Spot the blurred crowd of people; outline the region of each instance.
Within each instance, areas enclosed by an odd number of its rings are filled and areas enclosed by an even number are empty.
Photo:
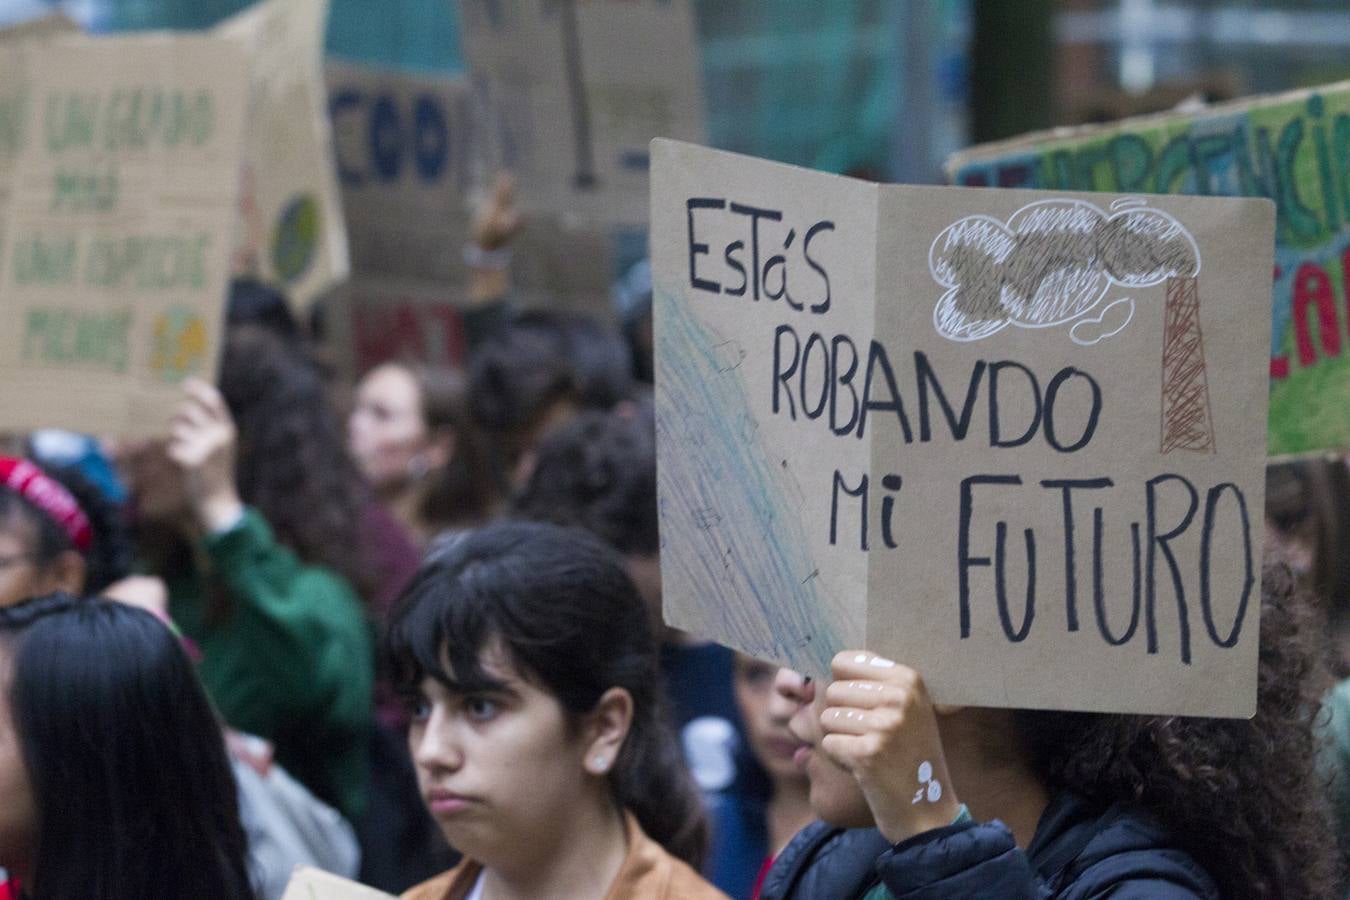
[[[649,274],[642,266],[624,278],[624,328],[580,315],[517,308],[500,266],[476,268],[464,313],[470,353],[459,369],[392,359],[360,375],[348,411],[282,294],[254,281],[235,282],[217,384],[189,381],[168,435],[156,440],[104,440],[50,431],[16,437],[0,464],[0,856],[10,897],[280,897],[297,862],[420,900],[549,897],[901,898],[962,896],[1303,897],[1343,894],[1343,849],[1350,844],[1350,680],[1350,539],[1350,473],[1341,459],[1274,466],[1269,471],[1258,715],[1250,721],[934,707],[917,672],[859,649],[839,656],[828,685],[668,628],[662,621]],[[501,182],[474,228],[479,260],[500,261],[521,226],[508,182]]]

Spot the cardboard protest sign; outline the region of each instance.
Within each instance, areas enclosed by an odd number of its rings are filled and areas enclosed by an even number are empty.
[[[248,49],[252,79],[248,118],[248,144],[241,188],[241,213],[235,265],[238,274],[251,274],[283,288],[297,308],[306,309],[322,292],[345,279],[349,271],[346,234],[335,170],[322,67],[323,45],[328,6],[327,0],[263,0],[216,26],[214,33],[244,41]]]
[[[14,160],[30,138],[32,113],[27,72],[26,56],[33,41],[78,33],[78,26],[65,15],[55,14],[40,17],[0,30],[0,229],[3,225],[4,213],[8,207],[12,185]],[[0,230],[0,269],[4,264],[4,233]]]
[[[963,151],[948,161],[948,173],[956,185],[1268,197],[1278,204],[1271,341],[1268,347],[1270,389],[1269,454],[1282,455],[1350,447],[1350,294],[1350,81],[1309,91],[1249,99],[1196,112],[1136,118],[1104,126],[1046,132]]]
[[[326,69],[330,110],[353,268],[356,272],[461,285],[466,277],[461,249],[468,235],[468,210],[466,200],[475,181],[471,98],[467,80],[435,78],[349,64],[329,64]]]
[[[487,177],[468,82],[345,64],[327,66],[332,121],[354,277],[335,299],[334,345],[344,369],[356,375],[388,359],[414,359],[441,365],[462,365],[468,348],[462,320],[470,276],[462,252],[471,232],[471,206]],[[524,231],[514,239],[511,267],[511,299],[520,306],[582,311],[604,316],[610,312],[611,247],[608,233],[592,225],[545,214],[528,217]]]
[[[359,275],[347,283],[336,296],[333,341],[341,357],[338,361],[344,370],[357,376],[384,362],[392,360],[417,361],[439,366],[456,367],[465,364],[468,347],[464,315],[463,287]]]
[[[1248,717],[1255,708],[1265,436],[1267,312],[1274,210],[1269,201],[875,185],[668,141],[653,142],[652,230],[663,596],[670,625],[818,674],[840,649],[865,647],[918,668],[938,703]]]
[[[393,896],[366,886],[308,866],[297,866],[281,900],[393,900]]]
[[[31,97],[30,135],[15,159],[12,198],[5,221],[6,259],[0,271],[0,299],[12,324],[0,337],[0,405],[5,429],[61,427],[88,432],[148,433],[162,429],[180,396],[177,384],[188,375],[213,378],[235,218],[247,83],[247,61],[238,43],[214,37],[153,35],[54,40],[26,58],[26,77]]]
[[[352,379],[381,363],[392,360],[417,361],[439,366],[460,367],[467,362],[470,347],[468,291],[466,284],[391,277],[378,272],[360,272],[331,295],[328,338],[339,370]],[[510,301],[524,309],[544,309],[588,314],[603,321],[613,315],[609,299],[607,246],[590,231],[568,236],[544,225],[533,226],[520,240],[531,240],[528,251],[519,253],[526,281],[511,288]]]
[[[61,12],[54,12],[32,18],[7,27],[0,29],[0,42],[8,43],[17,41],[65,36],[78,34],[81,30],[77,22]]]
[[[520,178],[522,199],[529,211],[575,216],[608,225],[641,225],[647,222],[649,139],[659,136],[701,141],[705,133],[693,0],[459,0],[464,47],[477,97],[486,110],[488,151],[495,165],[513,170]]]

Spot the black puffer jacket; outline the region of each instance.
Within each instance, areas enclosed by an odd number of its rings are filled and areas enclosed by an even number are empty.
[[[1144,812],[1118,803],[1103,809],[1068,793],[1057,796],[1043,813],[1034,838],[1025,852],[1018,849],[1010,832],[1000,822],[955,825],[922,834],[892,847],[874,830],[841,830],[817,823],[802,831],[782,852],[766,878],[761,900],[855,900],[882,882],[896,900],[934,900],[952,897],[1021,898],[1029,900],[1074,900],[1108,896],[1117,900],[1218,900],[1218,892],[1210,877],[1169,839],[1163,827]]]

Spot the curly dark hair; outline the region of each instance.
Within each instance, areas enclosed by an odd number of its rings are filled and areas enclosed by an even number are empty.
[[[537,462],[529,481],[516,499],[514,512],[518,517],[568,526],[579,526],[597,535],[621,553],[648,555],[659,552],[655,434],[651,404],[641,403],[631,412],[588,412],[546,436],[539,446]]]
[[[1320,703],[1329,685],[1323,639],[1314,627],[1313,606],[1286,565],[1267,563],[1263,571],[1257,713],[1251,720],[1017,711],[1017,727],[1034,769],[1052,790],[1068,790],[1100,803],[1124,802],[1138,805],[1165,823],[1175,841],[1211,875],[1225,898],[1332,897],[1339,875],[1327,780],[1318,768]]]
[[[301,350],[265,328],[255,325],[239,325],[229,329],[220,368],[220,389],[238,428],[236,480],[241,499],[261,513],[281,542],[293,550],[305,563],[325,566],[346,578],[363,597],[372,596],[375,586],[357,538],[361,511],[368,500],[367,491],[346,451],[342,425],[327,396],[320,370]]]

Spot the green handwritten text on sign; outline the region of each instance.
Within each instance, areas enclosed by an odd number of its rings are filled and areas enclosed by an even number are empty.
[[[1270,366],[1269,452],[1274,456],[1350,446],[1350,300],[1350,82],[1297,94],[1255,99],[1192,114],[1144,118],[1067,133],[1044,133],[962,152],[948,162],[949,174],[958,185],[1148,193],[1269,197],[1278,204]]]

